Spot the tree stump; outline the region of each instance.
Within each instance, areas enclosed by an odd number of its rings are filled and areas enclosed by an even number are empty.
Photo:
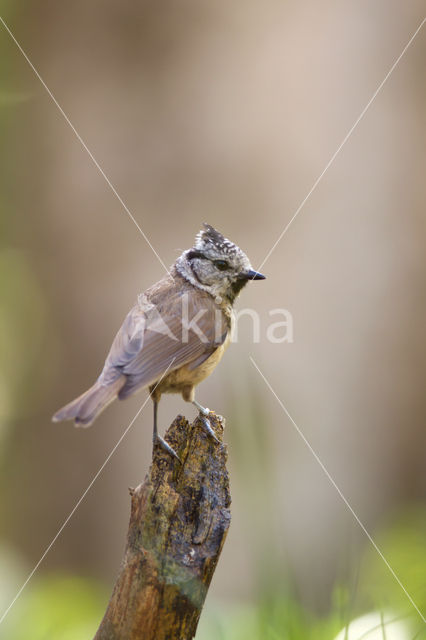
[[[205,433],[198,417],[191,425],[183,416],[178,416],[169,428],[165,438],[178,454],[182,464],[155,446],[152,464],[144,482],[135,489],[131,489],[131,513],[125,553],[116,583],[105,614],[94,640],[189,640],[194,638],[201,611],[230,523],[230,502],[229,481],[226,466],[227,450],[223,442],[224,419],[211,412],[209,418],[220,444]]]

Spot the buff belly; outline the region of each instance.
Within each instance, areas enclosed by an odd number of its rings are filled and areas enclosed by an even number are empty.
[[[231,339],[227,338],[224,343],[217,348],[209,357],[196,368],[191,369],[190,365],[186,365],[169,373],[158,385],[153,393],[159,399],[162,393],[182,393],[183,398],[187,401],[192,401],[194,398],[194,387],[209,376],[220,361]]]

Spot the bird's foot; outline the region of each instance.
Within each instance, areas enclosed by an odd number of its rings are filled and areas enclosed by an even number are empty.
[[[210,421],[208,418],[210,411],[209,409],[202,406],[201,404],[194,400],[193,403],[195,407],[199,410],[200,420],[205,431],[216,443],[220,443],[215,433],[211,426]]]
[[[157,435],[154,439],[153,443],[153,447],[157,446],[161,447],[164,451],[179,461],[180,464],[182,464],[182,461],[174,450],[161,436]]]
[[[206,417],[209,415],[210,411],[210,409],[204,407],[199,403],[195,400],[191,403],[193,403],[195,407],[199,410],[199,412],[202,416]]]
[[[220,442],[215,433],[212,427],[209,419],[204,415],[203,415],[200,410],[200,420],[205,431],[216,443],[220,443]]]

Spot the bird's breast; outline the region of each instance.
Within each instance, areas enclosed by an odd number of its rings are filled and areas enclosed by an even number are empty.
[[[185,388],[190,387],[194,387],[208,377],[221,360],[226,349],[229,344],[231,337],[231,332],[229,332],[224,342],[216,348],[214,352],[199,365],[195,368],[191,368],[191,362],[175,370],[171,371],[168,375],[163,378],[158,387],[159,393],[179,393]]]

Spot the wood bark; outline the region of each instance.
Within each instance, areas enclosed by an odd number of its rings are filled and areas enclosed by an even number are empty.
[[[158,447],[154,449],[152,465],[143,483],[131,491],[131,514],[125,553],[116,583],[105,614],[94,640],[189,640],[194,638],[202,608],[230,523],[230,502],[229,481],[226,467],[227,451],[223,441],[224,419],[210,412],[210,421],[219,443],[205,433],[198,417],[191,425],[182,415],[177,417],[167,431],[165,438],[178,454],[182,464]]]

